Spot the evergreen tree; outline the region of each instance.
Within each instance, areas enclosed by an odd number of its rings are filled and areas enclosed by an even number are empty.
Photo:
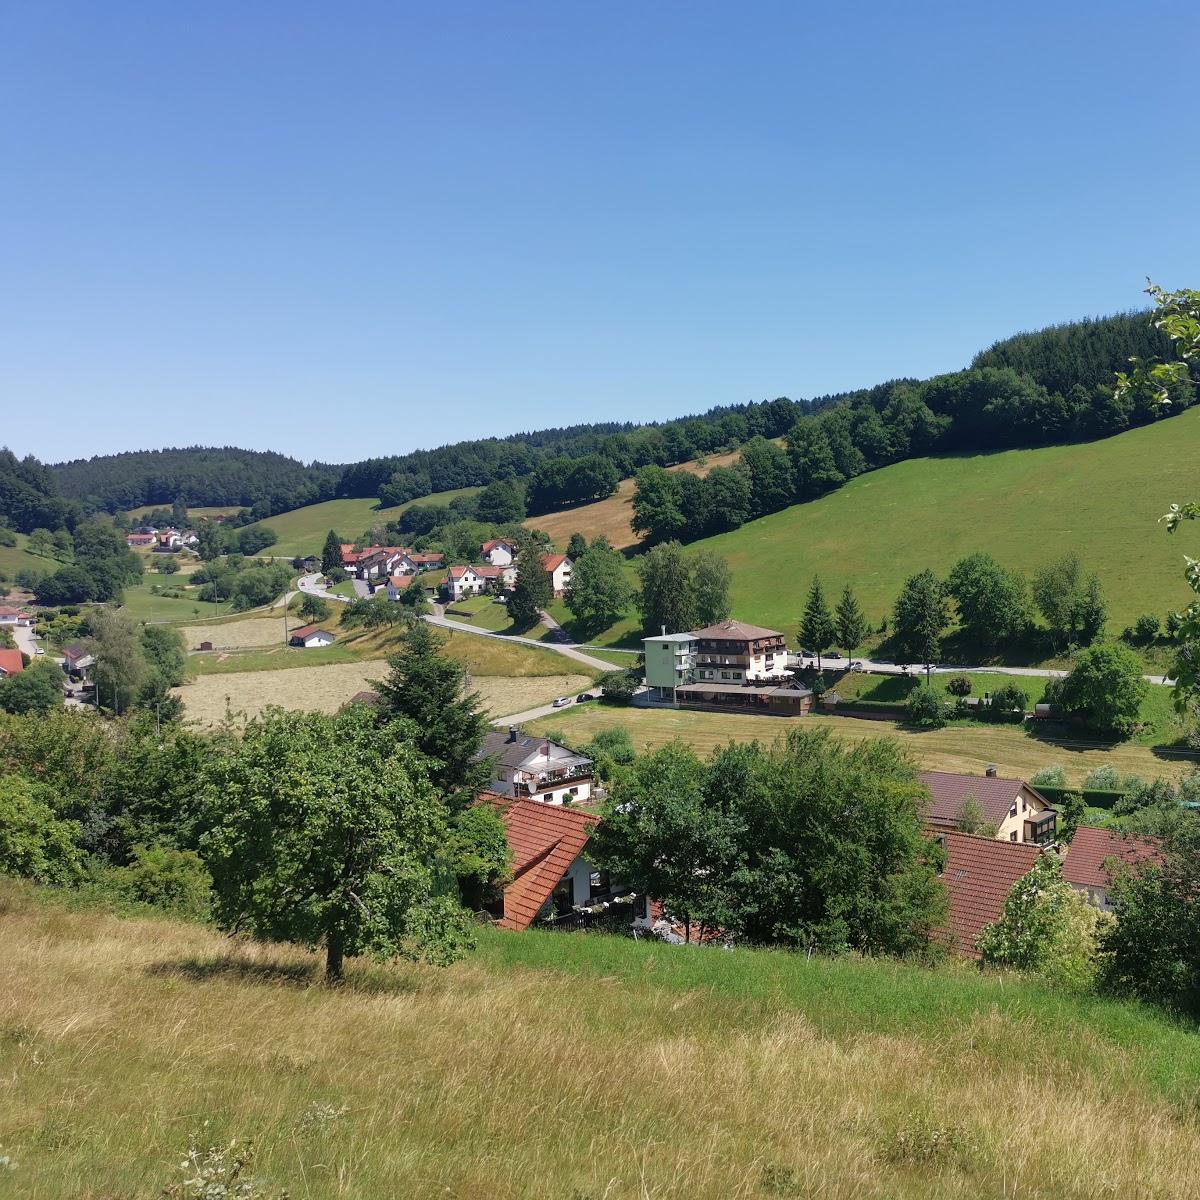
[[[821,656],[834,643],[836,636],[835,625],[824,596],[819,578],[815,576],[807,598],[805,610],[799,632],[802,645],[816,655],[818,660],[818,671],[822,670]]]
[[[341,539],[334,530],[330,529],[327,535],[322,552],[321,561],[322,572],[326,575],[342,567]]]
[[[924,664],[928,678],[931,666],[939,658],[941,651],[941,636],[948,622],[948,613],[943,587],[932,571],[926,570],[907,579],[895,605],[893,620],[895,642],[907,660]]]
[[[543,555],[540,546],[529,539],[523,539],[518,558],[516,574],[513,590],[509,598],[508,612],[516,629],[528,629],[541,620],[542,614],[554,598],[552,579],[543,564]]]
[[[405,717],[413,723],[416,747],[435,762],[429,775],[437,791],[455,810],[467,806],[490,780],[489,763],[477,759],[490,723],[480,708],[477,694],[466,691],[466,671],[463,665],[441,653],[441,642],[428,622],[413,620],[400,638],[400,652],[388,659],[389,673],[386,679],[373,685],[380,698],[377,711],[384,721]]]
[[[853,658],[855,651],[865,638],[869,630],[869,623],[864,615],[850,586],[846,584],[836,611],[835,627],[837,644],[843,649],[848,659]]]

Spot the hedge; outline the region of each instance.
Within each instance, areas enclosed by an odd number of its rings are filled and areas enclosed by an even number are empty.
[[[1060,804],[1064,796],[1072,793],[1082,795],[1086,806],[1096,808],[1111,810],[1117,801],[1126,794],[1120,791],[1049,786],[1030,784],[1053,805]]]

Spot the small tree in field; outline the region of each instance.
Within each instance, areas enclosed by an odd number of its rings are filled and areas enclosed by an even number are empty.
[[[301,616],[313,622],[318,622],[326,620],[330,614],[328,603],[321,597],[307,593],[303,598],[299,607],[299,612]]]
[[[445,881],[451,878],[448,815],[429,780],[427,764],[414,745],[406,722],[380,729],[366,706],[353,706],[334,715],[273,711],[248,726],[241,741],[211,766],[204,793],[212,826],[202,839],[201,853],[214,879],[214,916],[222,929],[325,949],[327,981],[341,980],[345,956],[402,957],[448,964],[471,946],[469,917]]]
[[[968,696],[972,693],[973,683],[969,676],[963,675],[957,675],[950,678],[946,684],[946,690],[950,695],[961,698]]]

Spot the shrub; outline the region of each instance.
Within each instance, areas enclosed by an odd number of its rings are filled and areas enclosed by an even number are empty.
[[[0,873],[26,878],[45,884],[65,885],[76,882],[80,876],[79,852],[74,842],[80,830],[77,822],[58,820],[47,800],[48,788],[15,773],[0,780]]]
[[[1028,694],[1014,684],[1010,684],[997,689],[991,696],[990,714],[994,720],[1018,722],[1022,721],[1029,702]]]
[[[965,675],[957,675],[950,678],[946,684],[946,691],[951,695],[957,697],[965,697],[970,695],[973,689],[973,684],[971,679]]]
[[[1168,637],[1173,640],[1176,639],[1183,625],[1184,619],[1183,615],[1178,612],[1171,612],[1167,614],[1165,621],[1165,627]]]
[[[126,899],[170,911],[180,915],[199,919],[208,916],[212,880],[197,853],[156,846],[135,846],[134,861],[128,866],[115,869],[111,874],[111,882],[115,890]]]
[[[909,694],[904,706],[906,722],[922,728],[938,728],[945,724],[946,716],[946,705],[939,690],[927,683],[922,683]]]
[[[1130,737],[1137,728],[1141,705],[1149,686],[1141,676],[1142,664],[1131,650],[1118,644],[1092,646],[1081,653],[1073,670],[1057,690],[1058,702],[1067,713],[1081,719],[1091,728],[1102,735],[1123,738]]]
[[[1064,767],[1058,766],[1052,766],[1041,769],[1032,776],[1029,782],[1035,787],[1044,786],[1062,788],[1067,787]]]
[[[1147,645],[1152,643],[1159,637],[1160,625],[1158,617],[1151,614],[1143,614],[1137,618],[1133,628],[1135,639],[1139,644]]]
[[[602,676],[599,682],[603,698],[610,703],[623,704],[630,704],[640,685],[640,678],[634,673],[630,671],[613,671]]]

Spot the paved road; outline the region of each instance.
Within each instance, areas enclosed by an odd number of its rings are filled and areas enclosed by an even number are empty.
[[[1067,671],[1056,669],[991,665],[933,665],[931,674],[952,674],[968,672],[983,672],[1016,676],[1046,678],[1059,678],[1067,676]],[[898,675],[907,674],[916,676],[924,673],[924,668],[918,665],[903,666],[897,663],[865,659],[853,660],[862,663],[864,671],[871,673]],[[821,657],[822,667],[832,670],[846,670],[850,660],[844,657],[826,654]],[[788,660],[792,664],[815,669],[817,664],[816,656],[791,655]],[[1173,682],[1170,677],[1159,675],[1144,675],[1144,679],[1154,684],[1165,685]]]
[[[540,641],[531,638],[502,634],[477,628],[468,624],[447,619],[443,614],[442,606],[435,604],[433,613],[425,616],[425,620],[436,626],[473,635],[492,638],[506,642],[513,642],[552,651],[594,670],[609,672],[614,669],[611,663],[591,656],[572,646],[549,641]]]
[[[301,576],[298,581],[298,588],[301,593],[314,595],[327,600],[342,603],[349,603],[349,597],[327,590],[322,582],[324,576],[318,572]]]

